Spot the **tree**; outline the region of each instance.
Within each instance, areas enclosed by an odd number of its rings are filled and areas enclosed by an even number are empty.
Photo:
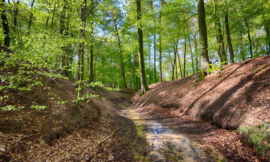
[[[147,89],[148,91],[149,89],[147,85],[145,72],[144,61],[143,44],[143,38],[142,25],[141,18],[142,20],[141,2],[140,0],[136,0],[137,10],[138,29],[138,39],[139,51],[138,49],[139,54],[139,58],[140,72],[141,88],[141,93],[142,95],[146,93]]]
[[[199,0],[197,1],[198,15],[199,32],[200,36],[200,44],[201,62],[201,75],[204,76],[206,75],[206,70],[208,69],[210,61],[209,62],[208,50],[207,31],[205,16],[204,0]]]
[[[10,35],[8,22],[6,14],[5,4],[5,0],[2,0],[1,7],[2,12],[1,15],[2,23],[3,27],[4,39],[4,46],[9,47],[10,45]]]
[[[229,48],[230,56],[230,62],[233,63],[234,63],[234,54],[232,45],[230,32],[229,21],[229,16],[227,8],[227,0],[226,1],[225,3],[226,5],[224,10],[225,14],[225,24],[226,28],[227,42]]]

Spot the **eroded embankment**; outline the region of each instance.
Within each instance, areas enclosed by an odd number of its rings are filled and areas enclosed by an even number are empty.
[[[0,100],[0,107],[4,107],[9,105],[25,107],[24,109],[5,111],[0,110],[0,161],[27,161],[31,162],[42,161],[94,161],[135,161],[135,152],[142,154],[138,148],[141,145],[134,145],[131,143],[144,143],[143,138],[137,138],[134,123],[130,120],[119,116],[116,112],[115,105],[108,100],[129,97],[133,93],[116,92],[112,94],[101,88],[84,88],[83,95],[88,94],[100,95],[100,98],[90,98],[91,102],[89,104],[87,100],[81,101],[77,109],[75,101],[77,97],[76,85],[72,81],[59,78],[41,75],[40,72],[47,73],[47,70],[37,69],[28,69],[27,72],[19,77],[38,78],[42,84],[34,86],[31,91],[26,91],[15,88],[1,88],[0,93],[0,97],[7,96]],[[3,76],[11,75],[9,76],[18,75],[19,66],[6,69],[1,68],[0,75]],[[12,83],[1,76],[0,86],[6,86]],[[39,110],[29,107],[33,105],[47,106],[46,110]],[[22,85],[27,87],[27,82]],[[33,83],[31,79],[29,84]],[[109,98],[105,101],[103,98]]]
[[[225,66],[221,73],[217,74],[212,74],[206,77],[199,83],[195,82],[198,76],[196,75],[168,82],[158,83],[150,85],[150,89],[145,95],[141,96],[137,95],[132,98],[132,105],[137,111],[151,119],[155,118],[164,119],[162,124],[174,129],[180,133],[188,133],[192,138],[208,144],[216,148],[223,153],[229,161],[268,161],[269,150],[265,150],[265,155],[261,158],[259,156],[263,152],[254,150],[260,146],[255,143],[255,147],[251,148],[248,144],[245,138],[235,131],[230,131],[217,128],[223,128],[231,130],[235,130],[241,126],[255,126],[270,121],[270,65],[269,67],[270,56],[265,56]],[[268,145],[268,141],[264,141],[264,145]],[[203,122],[202,119],[208,122],[208,123]],[[212,127],[209,123],[213,124]]]
[[[151,90],[141,97],[137,95],[133,98],[133,104],[137,107],[144,109],[144,111],[156,117],[163,116],[178,116],[187,115],[191,117],[202,118],[220,127],[228,129],[236,129],[241,125],[247,125],[252,126],[269,121],[270,111],[270,65],[269,67],[270,56],[267,56],[249,60],[225,66],[220,74],[212,74],[206,77],[199,83],[195,83],[197,76],[195,75],[169,82],[159,83],[150,85]]]

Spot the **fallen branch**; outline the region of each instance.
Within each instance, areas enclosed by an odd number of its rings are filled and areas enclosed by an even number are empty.
[[[112,133],[112,134],[105,138],[103,140],[98,143],[98,145],[99,145],[106,141],[110,138],[121,129],[119,127],[117,130]]]

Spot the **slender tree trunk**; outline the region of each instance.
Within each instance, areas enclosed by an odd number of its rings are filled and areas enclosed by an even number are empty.
[[[124,67],[123,63],[123,59],[122,54],[121,45],[120,38],[117,25],[116,20],[115,18],[114,20],[114,24],[117,36],[118,44],[120,58],[120,62],[122,74],[124,86],[124,88],[127,88],[127,85],[126,80]]]
[[[186,77],[186,46],[187,42],[186,44],[186,39],[185,37],[184,51],[184,61],[183,70],[184,68],[183,73],[184,77]]]
[[[245,54],[244,53],[242,39],[243,39],[242,36],[242,30],[240,30],[240,34],[239,38],[240,38],[239,42],[240,50],[240,54],[243,62],[244,59],[245,61]]]
[[[221,69],[222,65],[221,62],[226,61],[227,61],[227,57],[225,53],[223,38],[221,30],[220,21],[216,14],[216,7],[217,9],[216,5],[215,0],[213,0],[213,6],[214,10],[213,12],[213,16],[215,23],[216,32],[217,32],[216,36],[218,44],[219,44],[217,50],[219,62],[220,63],[219,65]],[[220,53],[220,49],[222,50],[222,54]]]
[[[94,81],[94,42],[93,33],[94,29],[93,27],[94,23],[93,20],[94,22],[93,16],[94,18],[94,10],[93,5],[94,7],[94,1],[92,0],[90,2],[91,4],[89,5],[93,8],[92,9],[90,13],[92,17],[92,18],[89,24],[90,30],[90,45],[88,60],[88,65],[89,79],[89,83],[95,82]]]
[[[138,37],[139,53],[140,72],[141,88],[141,95],[145,94],[148,89],[149,91],[149,89],[147,85],[145,71],[144,61],[143,44],[143,33],[141,27],[142,29],[142,25],[140,23],[138,26]],[[142,17],[141,8],[141,2],[140,0],[136,0],[137,8],[137,18],[138,22],[140,22]]]
[[[156,25],[155,23],[155,28],[154,41],[154,80],[155,84],[157,81],[157,77],[156,70],[157,72],[156,67]]]
[[[233,63],[234,63],[234,55],[231,39],[230,33],[229,20],[229,16],[228,11],[229,10],[225,9],[225,24],[226,28],[227,42],[229,48],[230,56],[230,62]],[[226,7],[227,5],[227,0],[226,1]]]
[[[161,29],[159,32],[159,39],[160,43],[159,52],[159,82],[162,82],[162,40]],[[162,22],[162,17],[161,13],[163,12],[160,11],[159,18],[159,26],[162,27],[161,20]],[[160,10],[162,9],[163,4],[163,0],[160,0]]]
[[[79,39],[78,56],[78,67],[77,80],[76,78],[77,83],[78,93],[77,97],[79,98],[81,95],[83,90],[82,83],[82,72],[83,66],[82,62],[83,50],[83,42],[80,40],[83,38],[84,32],[84,24],[85,8],[86,0],[84,0],[84,3],[80,5],[80,18],[79,35]],[[77,100],[76,107],[77,110],[79,106],[79,100]]]
[[[171,55],[171,53],[169,53],[171,65],[172,67],[172,79],[170,80],[174,80],[175,79],[174,72],[175,66],[174,68],[174,63],[173,59]]]
[[[197,42],[197,38],[195,33],[194,38],[195,51],[195,55],[196,67],[196,73],[199,73],[199,67],[198,54],[197,46],[198,46]]]
[[[62,39],[65,39],[66,34],[65,27],[66,23],[65,25],[66,13],[65,14],[66,10],[66,1],[64,0],[63,3],[64,1],[64,6],[62,12],[61,10],[60,21],[60,32]],[[66,53],[65,48],[67,47],[60,47],[63,49],[63,53],[61,55],[61,61],[60,68],[63,69],[65,68],[65,59],[66,55],[65,51]]]
[[[222,67],[222,63],[223,61],[222,56],[220,50],[221,52],[221,45],[219,44],[217,48],[217,52],[219,63],[219,67],[221,68]],[[216,36],[217,41],[219,42],[219,38],[220,37]]]
[[[189,36],[189,41],[188,39],[189,43],[190,51],[192,64],[192,71],[194,75],[195,73],[194,61],[193,57],[192,48],[190,38]]]
[[[93,69],[94,61],[94,47],[93,42],[94,44],[93,40],[93,23],[89,23],[92,24],[91,26],[90,24],[90,47],[89,45],[90,49],[89,47],[88,65],[89,79],[89,83],[93,82],[94,80],[94,67]]]
[[[54,18],[56,7],[56,3],[54,3],[53,14],[52,13],[51,23],[51,27],[53,27],[54,23]]]
[[[250,33],[250,29],[249,22],[246,18],[245,16],[244,19],[247,30],[248,35],[249,45],[250,57],[253,58],[252,44],[251,36]]]
[[[17,7],[19,4],[19,0],[17,0],[16,4],[14,1],[14,7],[13,14],[14,12],[13,21],[14,19],[13,23],[13,27],[15,32],[16,32],[17,24],[17,19],[18,11],[18,7]]]
[[[270,38],[270,31],[268,26],[265,22],[264,26],[264,30],[265,28],[267,38]],[[267,41],[268,45],[268,55],[270,55],[270,41]]]
[[[175,68],[174,66],[176,79],[178,79],[177,66],[177,60],[176,62],[177,58],[177,48],[178,40],[177,40],[174,47],[174,64]]]
[[[269,38],[270,39],[270,32],[269,27],[265,19],[265,16],[263,15],[264,24],[264,28],[266,33],[266,37],[268,38],[267,40],[266,38],[266,44],[268,44],[268,51],[267,55],[270,55],[270,41],[268,40]]]
[[[205,76],[206,74],[205,70],[206,71],[208,69],[210,61],[209,62],[208,49],[207,32],[207,30],[205,16],[204,0],[198,0],[197,4],[198,12],[199,16],[198,17],[199,26],[200,40],[201,60],[201,72],[202,76]]]
[[[2,10],[1,16],[3,29],[4,37],[4,45],[5,47],[9,47],[10,45],[10,34],[8,22],[6,14],[5,1],[6,0],[2,0],[1,6]]]
[[[151,83],[151,78],[152,80],[151,75],[151,42],[150,33],[148,33],[148,37],[149,51],[149,86]]]
[[[28,30],[28,35],[30,35],[30,31],[31,29],[33,16],[33,12],[31,12],[29,21]],[[31,6],[30,11],[32,9],[35,2],[35,0],[33,0],[31,4]]]
[[[177,54],[179,67],[180,73],[180,77],[184,77],[183,76],[181,65],[181,62],[179,54]]]

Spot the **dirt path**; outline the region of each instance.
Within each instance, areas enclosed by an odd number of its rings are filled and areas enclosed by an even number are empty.
[[[200,143],[192,140],[186,135],[180,133],[170,128],[163,123],[164,119],[148,119],[137,112],[133,109],[126,107],[124,103],[118,103],[118,107],[122,108],[118,113],[122,116],[127,118],[131,120],[135,123],[138,135],[145,137],[149,146],[147,152],[146,158],[140,160],[153,161],[181,161],[186,162],[190,161],[195,162],[203,162],[226,161],[222,154],[211,148],[200,144]]]

